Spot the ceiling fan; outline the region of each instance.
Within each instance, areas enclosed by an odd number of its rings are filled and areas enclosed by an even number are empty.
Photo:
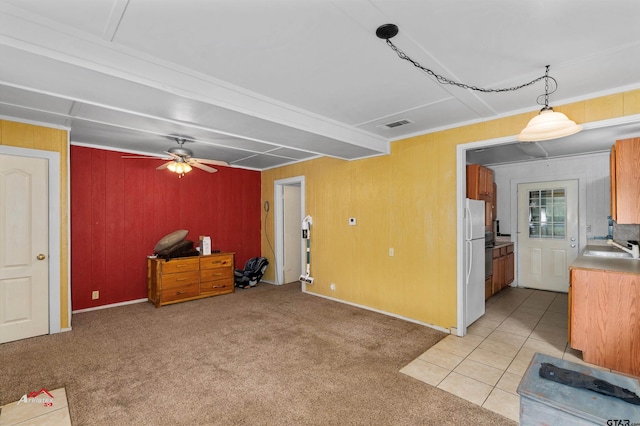
[[[191,150],[184,147],[184,143],[192,141],[182,137],[173,137],[177,143],[179,147],[173,147],[163,152],[170,157],[164,160],[170,160],[156,168],[158,170],[168,169],[173,172],[179,174],[181,178],[184,174],[190,172],[193,166],[210,173],[214,173],[218,171],[216,168],[210,167],[210,165],[219,165],[228,166],[228,163],[223,161],[194,158]],[[150,157],[132,156],[123,156],[123,158],[148,158]]]

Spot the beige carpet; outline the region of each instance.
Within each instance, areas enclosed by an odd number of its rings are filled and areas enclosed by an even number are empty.
[[[16,400],[33,389],[65,387],[73,425],[336,425],[515,424],[508,419],[400,373],[400,369],[446,335],[432,329],[358,308],[302,293],[299,282],[277,287],[265,284],[233,294],[157,308],[148,303],[143,303],[73,315],[71,332],[39,337],[0,345],[0,405]]]

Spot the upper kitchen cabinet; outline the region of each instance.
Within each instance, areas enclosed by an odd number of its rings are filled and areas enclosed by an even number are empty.
[[[469,164],[466,169],[467,194],[467,198],[481,200],[485,200],[485,226],[491,227],[495,216],[494,212],[495,198],[496,193],[494,181],[494,172],[490,169],[477,164]]]
[[[640,224],[640,138],[630,138],[632,139],[618,140],[613,147],[612,145],[610,166],[611,170],[611,216],[618,224]]]
[[[493,194],[493,187],[494,177],[493,170],[490,169],[477,164],[471,164],[466,166],[467,194],[467,198],[480,200],[491,201]]]

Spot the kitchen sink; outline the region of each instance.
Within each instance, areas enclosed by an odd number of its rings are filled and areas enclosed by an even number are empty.
[[[618,249],[614,247],[606,246],[587,246],[581,255],[588,256],[598,257],[617,258],[632,258],[631,254]]]

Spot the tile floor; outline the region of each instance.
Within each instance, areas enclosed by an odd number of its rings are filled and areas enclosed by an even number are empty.
[[[71,422],[70,417],[65,389],[61,388],[48,392],[54,397],[52,398],[41,392],[37,399],[45,399],[53,405],[47,406],[43,403],[17,401],[0,407],[0,426],[18,425],[25,426],[36,426],[40,425],[55,426],[71,426]]]
[[[572,350],[567,343],[568,294],[519,288],[507,287],[486,302],[486,314],[468,328],[468,334],[461,338],[450,334],[401,370],[405,374],[449,392],[513,420],[519,421],[519,397],[516,390],[535,352],[542,353],[573,362],[585,364],[582,360],[580,351]]]

